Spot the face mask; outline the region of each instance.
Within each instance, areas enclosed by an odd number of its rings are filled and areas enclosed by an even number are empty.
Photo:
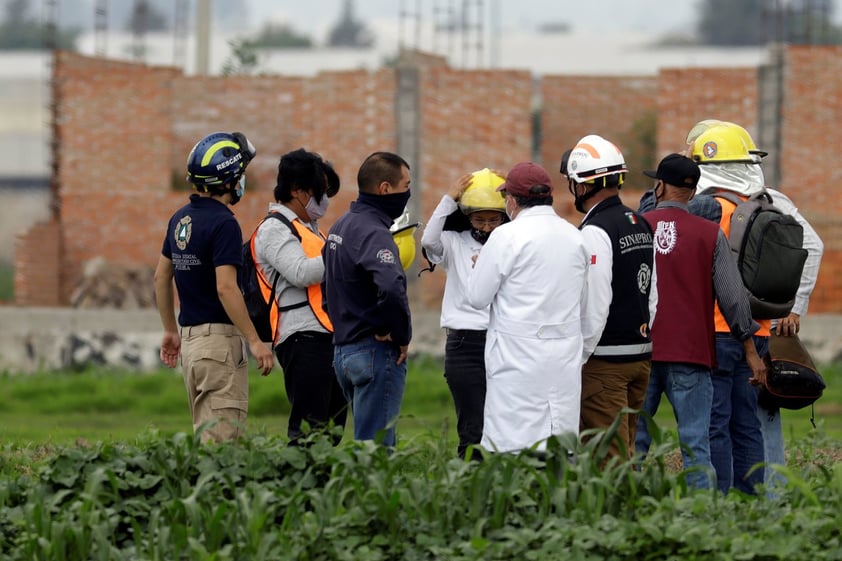
[[[241,200],[245,193],[246,181],[245,175],[242,175],[239,180],[237,187],[231,191],[232,196],[231,201],[232,206],[236,204]]]
[[[662,191],[659,195],[658,188],[661,184],[659,181],[654,188],[653,192],[655,199],[655,204],[657,205],[662,199],[665,193],[665,187]]]
[[[323,195],[320,203],[316,202],[315,198],[311,195],[309,200],[305,207],[305,211],[312,221],[316,221],[323,217],[328,209],[329,201],[327,195]]]
[[[514,213],[518,209],[514,208],[510,210],[509,205],[509,203],[510,197],[507,197],[505,201],[505,210],[506,214],[511,221],[515,218]]]
[[[378,196],[381,209],[393,220],[401,216],[409,200],[411,194],[409,190],[405,192],[395,193]]]
[[[485,244],[489,237],[491,232],[482,231],[475,228],[471,228],[470,233],[473,239],[481,244]]]

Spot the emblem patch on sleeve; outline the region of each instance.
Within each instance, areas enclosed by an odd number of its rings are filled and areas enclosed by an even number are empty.
[[[394,253],[389,249],[382,249],[377,252],[377,258],[381,263],[388,264],[395,264],[396,260]]]

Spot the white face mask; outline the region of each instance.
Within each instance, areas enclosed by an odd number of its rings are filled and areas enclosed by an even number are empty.
[[[323,195],[320,203],[316,202],[315,198],[311,195],[305,207],[305,211],[312,221],[316,221],[323,217],[328,209],[329,199],[327,195]]]
[[[236,194],[238,199],[242,198],[245,192],[246,186],[246,177],[244,173],[239,180],[239,184],[236,190]]]
[[[509,200],[511,200],[511,197],[506,197],[505,204],[505,210],[506,214],[511,221],[515,218],[517,208],[515,207],[514,209],[510,210],[509,205]]]

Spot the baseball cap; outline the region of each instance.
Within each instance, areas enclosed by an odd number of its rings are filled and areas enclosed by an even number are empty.
[[[700,176],[700,172],[698,164],[689,158],[676,153],[672,153],[663,158],[659,164],[657,170],[647,170],[643,172],[646,176],[664,181],[664,183],[678,187],[695,189]]]
[[[497,188],[497,191],[503,191],[514,196],[527,197],[542,197],[550,195],[553,189],[551,179],[545,169],[539,165],[533,162],[522,162],[515,165],[508,173],[505,181],[501,186]],[[531,188],[539,185],[546,186],[550,189],[549,193],[534,194],[529,192]]]

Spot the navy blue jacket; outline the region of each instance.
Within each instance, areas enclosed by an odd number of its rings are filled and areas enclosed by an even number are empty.
[[[389,230],[392,221],[384,211],[364,201],[352,202],[350,208],[330,229],[323,249],[326,307],[334,329],[334,343],[338,345],[353,343],[369,336],[390,334],[395,345],[408,345],[411,338],[411,321],[406,288],[406,277],[399,258],[398,249]]]

